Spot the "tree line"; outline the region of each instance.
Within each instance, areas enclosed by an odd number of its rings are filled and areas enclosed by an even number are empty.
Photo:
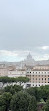
[[[12,77],[4,76],[5,77],[0,77],[0,82],[6,83],[9,82],[7,83],[16,82],[24,82],[25,83],[29,81],[29,78],[25,77],[14,77],[16,78]]]

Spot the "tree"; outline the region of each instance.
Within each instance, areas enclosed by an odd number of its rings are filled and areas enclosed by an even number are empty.
[[[46,104],[43,108],[43,111],[49,111],[49,99],[48,101],[47,99]]]
[[[30,102],[29,101],[29,106],[28,111],[37,111],[37,104],[36,100],[34,96],[32,96]]]
[[[10,83],[17,82],[15,83],[19,82],[21,86],[21,83],[25,82],[23,83],[25,83],[29,81],[29,78],[25,77],[16,77],[18,78],[4,76],[5,77],[0,77],[0,82],[2,82],[4,86],[5,83]]]
[[[29,110],[32,111],[36,111],[36,102],[35,99],[30,96],[27,92],[21,91],[19,92],[12,97],[11,104],[11,110],[14,111],[29,111]],[[34,106],[32,107],[31,108],[32,105]],[[35,108],[32,108],[34,107],[35,105]],[[33,101],[34,101],[34,102],[33,103]],[[30,110],[30,109],[31,109],[32,110]]]
[[[41,98],[43,98],[45,102],[48,98],[49,96],[49,85],[44,85],[46,86],[41,86],[40,88]]]
[[[29,81],[29,78],[25,77],[18,77],[17,80],[20,84],[21,86],[21,83],[25,83]]]
[[[4,92],[6,93],[2,93],[4,94],[2,95],[4,99],[5,103],[5,111],[8,111],[10,107],[10,103],[12,96],[12,94],[8,92]]]
[[[3,96],[1,94],[0,97],[0,111],[5,111],[6,107],[6,103]]]
[[[40,95],[40,89],[39,91],[38,87],[30,87],[30,88],[26,90],[31,96],[35,96],[36,100],[39,101],[41,96]]]
[[[5,92],[10,92],[12,95],[15,94],[15,93],[20,91],[23,90],[23,87],[18,85],[13,85],[15,86],[9,85],[11,86],[6,86],[4,89]]]

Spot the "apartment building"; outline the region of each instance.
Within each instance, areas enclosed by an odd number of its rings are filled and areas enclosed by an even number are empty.
[[[30,80],[31,81],[27,84],[29,85],[29,83],[32,87],[36,86],[40,87],[38,86],[45,85],[49,85],[49,65],[43,66],[44,65],[39,66],[41,65],[37,66],[35,66],[31,69],[28,69],[26,73],[26,78],[27,76]]]

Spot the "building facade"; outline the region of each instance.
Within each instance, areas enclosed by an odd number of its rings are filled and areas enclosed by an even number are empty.
[[[42,86],[47,85],[49,85],[49,66],[34,66],[33,69],[29,70],[27,70],[26,77],[28,77],[30,80],[30,84],[32,87],[36,86],[40,87],[38,86],[44,85]],[[28,84],[29,84],[29,83],[28,82]]]

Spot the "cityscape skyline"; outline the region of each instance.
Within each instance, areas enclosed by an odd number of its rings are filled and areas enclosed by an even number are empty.
[[[43,47],[36,47],[36,48],[35,47],[33,51],[32,50],[25,50],[23,51],[23,50],[15,50],[15,51],[10,51],[9,50],[7,51],[7,50],[0,50],[0,62],[19,62],[19,61],[22,61],[25,60],[29,53],[31,54],[32,57],[35,61],[49,60],[49,54],[45,53],[46,52],[49,50],[49,47],[48,46],[43,46]],[[38,50],[38,51],[37,50]],[[38,53],[37,53],[38,52]]]

